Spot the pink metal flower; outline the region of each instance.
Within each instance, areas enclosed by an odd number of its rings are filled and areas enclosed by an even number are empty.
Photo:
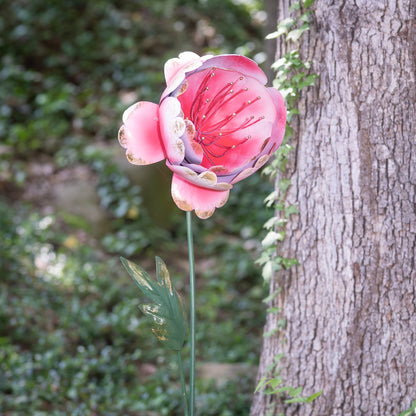
[[[286,110],[283,98],[276,89],[264,87],[267,80],[265,74],[252,60],[239,55],[199,56],[191,52],[183,52],[177,58],[168,60],[165,65],[165,75],[167,87],[163,93],[159,105],[148,102],[137,102],[123,113],[123,124],[119,132],[119,142],[126,150],[126,156],[131,163],[141,165],[151,164],[166,159],[167,166],[173,171],[172,188],[172,197],[179,208],[186,211],[194,210],[199,218],[209,218],[216,208],[223,206],[226,202],[233,184],[247,177],[264,165],[281,144],[285,130]]]

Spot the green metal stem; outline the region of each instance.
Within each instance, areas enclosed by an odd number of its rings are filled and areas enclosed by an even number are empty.
[[[185,416],[189,416],[188,405],[188,399],[186,389],[184,373],[181,352],[182,351],[178,350],[177,353],[178,364],[180,376],[180,380],[182,392],[182,397],[185,415]]]
[[[189,400],[190,416],[194,416],[195,410],[195,280],[194,257],[193,245],[192,226],[192,221],[191,212],[187,210],[186,214],[188,247],[190,278],[190,347],[191,351],[190,364],[190,396]]]

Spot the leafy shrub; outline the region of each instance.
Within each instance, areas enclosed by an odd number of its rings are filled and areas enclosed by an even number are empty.
[[[175,357],[169,356],[150,334],[148,323],[138,310],[139,296],[128,276],[123,272],[117,258],[105,259],[100,251],[81,245],[72,249],[65,246],[67,238],[53,216],[42,216],[29,209],[15,206],[13,210],[6,203],[0,202],[0,216],[2,235],[0,246],[2,256],[0,264],[3,278],[0,282],[0,371],[3,376],[0,381],[1,413],[55,415],[96,413],[104,415],[140,415],[143,411],[155,410],[162,415],[175,415],[181,412]],[[259,318],[253,310],[253,296],[242,299],[234,284],[238,278],[224,274],[219,266],[219,277],[200,287],[197,300],[200,317],[197,334],[201,347],[199,351],[200,359],[208,361],[214,360],[255,362],[259,339],[254,327]],[[247,414],[249,403],[250,379],[243,387],[232,382],[219,391],[214,385],[202,381],[198,383],[201,396],[198,404],[202,414],[227,415],[224,409],[235,409],[236,414]],[[152,375],[142,374],[142,362],[157,371]],[[248,329],[243,324],[245,318],[253,327]]]
[[[235,5],[231,0],[194,2],[181,0],[171,0],[160,2],[149,0],[131,1],[99,0],[92,2],[76,0],[46,2],[42,0],[7,0],[2,3],[2,13],[0,17],[0,86],[0,140],[11,146],[21,154],[40,149],[53,151],[61,146],[62,139],[80,131],[85,135],[97,138],[113,138],[122,108],[137,99],[157,100],[163,81],[163,62],[186,48],[200,52],[208,48],[229,52],[248,39],[260,39],[262,28],[253,24],[249,11],[244,7]],[[220,7],[223,12],[219,15],[215,12]]]
[[[136,99],[157,101],[163,85],[163,62],[183,51],[231,53],[242,45],[253,54],[260,52],[261,28],[251,17],[261,7],[257,1],[238,3],[231,0],[146,0],[48,1],[4,0],[0,19],[0,193],[14,200],[0,199],[0,380],[0,414],[67,415],[143,415],[152,410],[162,415],[180,415],[181,408],[175,360],[166,354],[149,333],[147,322],[138,310],[138,295],[131,280],[122,270],[116,255],[135,256],[149,250],[175,257],[180,247],[184,224],[176,217],[169,219],[171,225],[162,230],[155,225],[144,205],[142,189],[132,183],[103,142],[114,143],[122,111]],[[198,352],[200,360],[256,361],[261,325],[261,289],[255,282],[260,272],[250,263],[256,249],[252,244],[260,231],[263,215],[258,208],[262,198],[253,202],[247,185],[242,191],[237,188],[215,221],[197,222],[197,240],[206,245],[207,255],[223,258],[214,269],[201,272],[198,296],[200,325],[197,334],[201,347]],[[66,213],[60,217],[40,214],[7,192],[10,182],[23,188],[27,176],[26,161],[35,159],[41,153],[53,161],[56,171],[77,164],[88,165],[98,179],[98,194],[111,219],[110,231],[102,241],[89,241],[86,220]],[[247,378],[243,386],[229,383],[221,389],[202,381],[198,385],[201,396],[198,406],[201,414],[212,415],[244,414],[248,413],[250,382]],[[186,295],[185,279],[173,267],[173,277]],[[259,193],[259,182],[254,179],[252,187]],[[227,244],[219,243],[225,231]]]

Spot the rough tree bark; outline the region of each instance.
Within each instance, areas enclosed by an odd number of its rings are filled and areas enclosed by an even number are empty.
[[[286,354],[281,366],[285,384],[303,387],[306,395],[323,389],[323,394],[311,405],[279,405],[275,396],[255,395],[251,416],[284,414],[301,416],[395,416],[407,409],[416,398],[416,275],[415,266],[416,242],[416,0],[315,0],[311,31],[302,46],[303,58],[312,60],[312,70],[320,76],[316,86],[305,93],[299,103],[300,114],[295,127],[294,150],[290,157],[288,174],[292,183],[287,195],[288,204],[298,204],[299,214],[290,218],[286,238],[279,251],[282,256],[298,258],[300,265],[275,274],[271,283],[271,293],[280,287],[282,292],[274,301],[287,321],[285,329],[275,336],[264,339],[259,376],[266,374],[266,369],[277,353]],[[291,0],[279,0],[279,19],[286,17]],[[269,313],[265,331],[275,328],[281,316]],[[278,44],[278,54],[282,53],[282,45]]]

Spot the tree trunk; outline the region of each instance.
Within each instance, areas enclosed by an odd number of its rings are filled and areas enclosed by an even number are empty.
[[[267,15],[267,21],[264,30],[265,30],[264,37],[276,30],[277,10],[278,2],[275,0],[264,0],[264,8]],[[271,40],[266,39],[264,43],[264,50],[266,54],[267,58],[263,69],[265,72],[269,81],[273,80],[274,72],[271,66],[274,62],[274,57],[276,53],[276,44],[275,40],[269,39]]]
[[[259,376],[265,375],[276,354],[284,353],[281,374],[285,385],[304,387],[304,396],[322,390],[323,394],[310,405],[290,405],[279,402],[277,396],[255,395],[251,416],[284,414],[301,416],[395,416],[407,409],[416,398],[416,148],[416,0],[316,0],[310,33],[302,45],[303,58],[312,59],[312,71],[320,75],[316,87],[310,88],[299,101],[300,115],[295,123],[294,152],[289,156],[288,173],[292,184],[287,193],[287,204],[298,204],[299,215],[290,217],[283,244],[278,249],[282,256],[299,259],[300,265],[276,273],[271,282],[271,292],[282,289],[271,305],[281,307],[281,315],[269,313],[265,331],[275,328],[282,317],[286,319],[285,329],[264,340]],[[290,0],[280,0],[278,19],[286,17]]]

